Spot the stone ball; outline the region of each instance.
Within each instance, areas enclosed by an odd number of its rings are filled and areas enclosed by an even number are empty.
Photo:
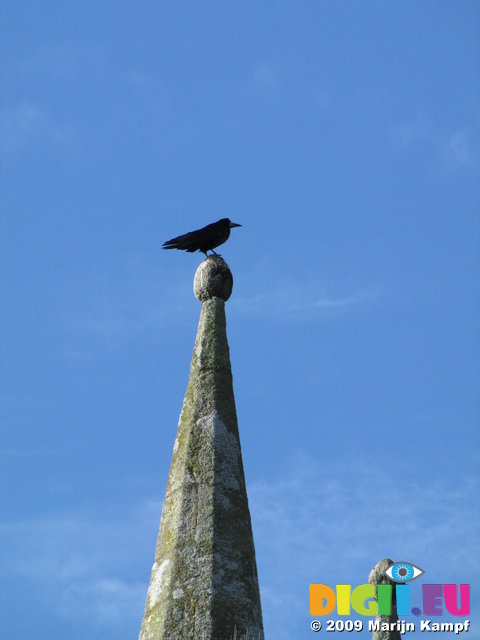
[[[218,297],[225,301],[229,299],[233,286],[233,277],[229,267],[225,261],[219,255],[210,255],[200,265],[195,273],[194,282],[194,294],[202,303],[211,298]]]

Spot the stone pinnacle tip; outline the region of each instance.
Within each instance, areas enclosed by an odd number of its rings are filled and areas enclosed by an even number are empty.
[[[194,282],[194,291],[195,295],[202,303],[209,299],[216,297],[223,299],[224,301],[228,300],[231,294],[233,286],[233,277],[229,267],[220,255],[212,255],[202,262],[195,273]]]

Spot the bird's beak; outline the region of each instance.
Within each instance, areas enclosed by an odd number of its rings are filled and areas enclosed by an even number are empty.
[[[241,227],[242,225],[237,223],[231,222],[230,223],[230,228],[237,227]]]

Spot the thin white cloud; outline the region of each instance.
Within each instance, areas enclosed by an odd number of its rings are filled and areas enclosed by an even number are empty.
[[[336,298],[320,297],[312,302],[312,306],[321,309],[333,309],[367,304],[381,298],[380,290],[371,288],[373,289],[360,289],[351,294]]]
[[[430,578],[439,582],[454,581],[461,575],[474,579],[480,570],[478,524],[472,509],[478,490],[478,482],[473,478],[458,478],[444,477],[408,479],[408,474],[397,474],[388,463],[366,464],[329,462],[322,455],[318,459],[302,453],[278,480],[258,482],[248,487],[257,555],[260,561],[260,578],[267,637],[279,637],[284,630],[290,628],[292,618],[296,616],[308,626],[308,583],[314,582],[359,584],[366,581],[370,570],[377,561],[389,556],[396,560],[411,560],[428,571]]]
[[[236,312],[247,313],[257,315],[269,314],[272,318],[277,317],[286,317],[291,318],[297,316],[305,317],[305,311],[315,312],[343,311],[372,304],[385,297],[380,288],[376,287],[364,287],[345,294],[327,295],[324,287],[314,282],[298,286],[293,283],[282,283],[282,286],[274,290],[267,288],[261,292],[247,297],[235,297],[229,303],[229,307]],[[262,287],[256,286],[257,291]],[[281,315],[275,314],[277,310]]]
[[[76,45],[71,42],[56,42],[37,47],[31,54],[18,61],[11,72],[29,78],[40,79],[44,82],[47,81],[62,82],[74,79],[80,75],[86,74],[90,77],[101,77],[105,78],[108,71],[109,65],[105,51],[98,47]]]
[[[394,145],[400,148],[409,148],[413,146],[432,142],[435,138],[431,122],[424,114],[417,116],[414,120],[393,126],[390,131],[390,135]]]
[[[329,108],[333,106],[333,98],[331,90],[326,88],[321,89],[317,89],[314,93],[313,101],[316,106],[323,110]]]
[[[98,82],[112,84],[124,84],[134,89],[136,93],[145,94],[151,93],[160,89],[157,77],[134,68],[122,68],[112,61],[105,48],[91,45],[84,46],[70,42],[58,42],[45,45],[35,49],[32,54],[18,61],[9,71],[10,75],[23,76],[30,80],[52,81],[58,83],[78,82],[79,79],[86,79],[90,82]]]
[[[393,551],[406,545],[412,547],[419,543],[416,536],[420,534],[422,547],[429,542],[444,543],[451,546],[452,554],[448,559],[449,567],[458,567],[478,545],[472,520],[472,507],[479,484],[475,478],[463,478],[461,485],[440,475],[432,481],[396,476],[390,468],[388,461],[375,467],[358,463],[342,464],[319,464],[312,456],[301,454],[287,474],[288,480],[281,478],[274,482],[256,483],[249,492],[259,526],[271,526],[273,522],[280,523],[278,536],[273,543],[288,554],[288,548],[296,548],[296,563],[303,549],[308,555],[312,552],[308,545],[320,539],[345,548],[345,562],[348,563],[349,549],[364,545],[368,557],[372,552],[372,543],[388,539],[389,548]],[[479,554],[474,554],[467,563],[476,570],[480,570]],[[460,531],[464,532],[464,545],[459,547],[456,541]],[[334,562],[337,569],[339,560],[335,558]],[[449,570],[443,561],[443,570]],[[307,567],[311,561],[305,558]]]
[[[463,128],[452,133],[446,141],[443,146],[442,154],[445,161],[448,165],[461,167],[469,169],[475,169],[477,165],[473,143],[473,135],[471,129],[467,128]]]
[[[178,280],[174,280],[169,273],[157,270],[151,270],[151,266],[127,258],[121,266],[110,264],[101,277],[96,274],[78,283],[73,289],[83,291],[81,297],[76,294],[63,321],[69,335],[74,340],[61,351],[68,356],[68,350],[86,337],[92,337],[111,347],[123,346],[134,340],[145,339],[155,342],[162,338],[158,329],[173,321],[174,316],[179,317],[189,302],[195,304],[193,295],[188,302],[184,295],[185,289]],[[68,292],[65,292],[64,299],[69,300]],[[77,305],[80,299],[82,306]]]
[[[0,448],[0,456],[9,457],[35,457],[42,456],[57,455],[63,453],[63,449],[51,447],[41,446],[42,447],[30,448]]]
[[[253,72],[253,80],[255,85],[265,88],[272,89],[278,88],[279,85],[278,74],[274,72],[271,66],[265,63],[263,63],[256,66]]]
[[[396,473],[389,461],[372,464],[329,462],[323,454],[317,457],[300,453],[279,478],[259,481],[248,486],[260,580],[266,637],[294,640],[309,636],[308,582],[334,584],[339,581],[355,584],[365,581],[373,564],[384,557],[415,562],[428,572],[429,578],[437,582],[456,581],[459,574],[472,579],[478,574],[478,538],[473,510],[478,490],[475,480],[459,476],[408,479],[408,473]],[[0,535],[3,554],[0,574],[5,583],[28,580],[31,593],[40,605],[59,617],[99,630],[105,626],[140,625],[147,589],[162,500],[144,501],[142,508],[122,507],[121,515],[116,517],[81,510],[30,520],[0,523]],[[136,569],[144,564],[141,574]]]
[[[150,550],[153,562],[154,538],[162,503],[154,501],[145,501],[141,509],[131,508],[129,513],[121,518],[110,519],[99,514],[93,515],[80,511],[73,513],[46,517],[34,520],[0,523],[0,537],[2,541],[3,556],[0,571],[6,583],[15,578],[28,579],[31,588],[43,605],[59,616],[79,622],[84,621],[99,628],[105,624],[120,626],[127,621],[140,624],[149,580],[148,569],[142,579],[131,578],[130,566],[135,566],[135,559],[142,560],[142,543]]]
[[[423,113],[417,116],[414,120],[394,126],[390,130],[391,140],[395,148],[410,151],[421,151],[429,153],[435,161],[445,169],[451,170],[460,169],[474,170],[478,168],[478,146],[476,133],[474,128],[466,126],[448,132],[442,131]]]
[[[138,604],[144,602],[146,594],[146,582],[135,582],[109,577],[94,578],[78,581],[76,576],[72,576],[72,579],[67,580],[63,590],[59,610],[61,614],[67,617],[84,618],[86,610],[92,618],[102,624],[113,624],[117,625],[126,619],[133,618],[137,614],[139,626],[141,621],[138,615],[140,608]]]
[[[54,118],[44,110],[33,104],[23,102],[16,105],[2,108],[0,112],[0,150],[7,153],[19,152],[33,144],[44,143],[63,146],[71,144],[74,138],[74,129],[69,125],[57,122]]]

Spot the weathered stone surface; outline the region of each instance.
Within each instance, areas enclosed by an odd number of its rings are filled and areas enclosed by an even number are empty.
[[[218,297],[225,301],[229,299],[233,286],[233,277],[227,264],[220,255],[210,255],[210,256],[200,264],[195,274],[194,281],[194,292],[196,297],[203,302],[214,297]]]
[[[263,638],[263,627],[255,555],[239,438],[225,321],[224,300],[218,296],[209,297],[212,290],[228,297],[228,274],[220,260],[208,258],[196,272],[200,282],[197,296],[204,300],[191,365],[189,382],[182,409],[174,449],[144,617],[139,640],[226,640],[232,638],[236,630],[238,640],[248,631],[250,639]],[[226,274],[222,281],[219,272]]]
[[[369,574],[368,582],[375,585],[376,588],[378,584],[393,584],[392,605],[391,616],[377,616],[375,620],[380,622],[380,626],[384,623],[388,623],[389,630],[384,630],[374,631],[372,635],[372,640],[400,640],[401,636],[400,631],[395,628],[398,620],[395,592],[395,583],[386,576],[385,571],[395,563],[391,559],[387,558],[378,562]]]

